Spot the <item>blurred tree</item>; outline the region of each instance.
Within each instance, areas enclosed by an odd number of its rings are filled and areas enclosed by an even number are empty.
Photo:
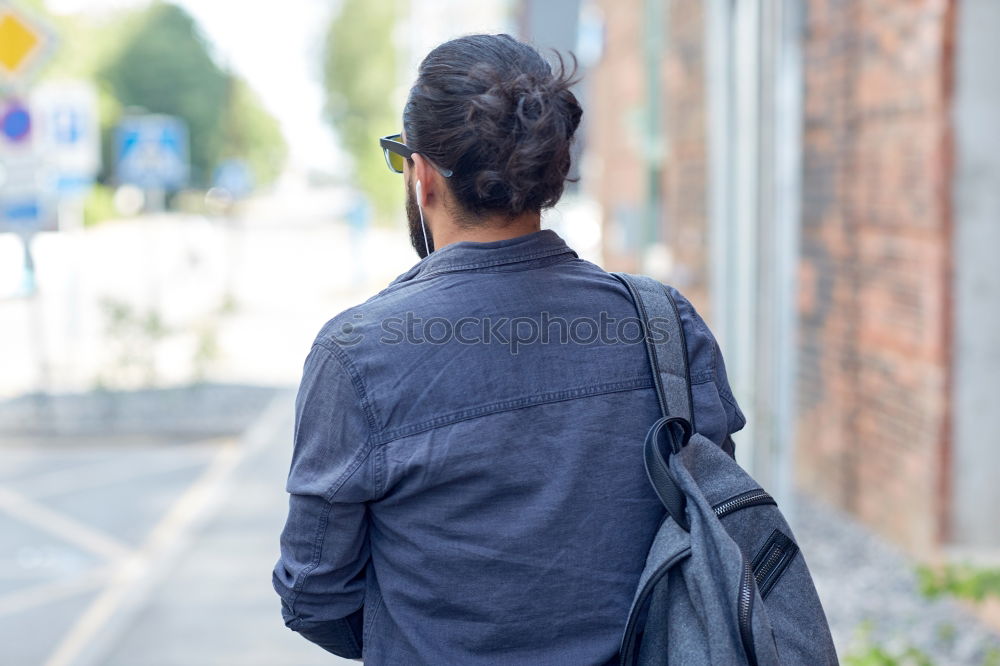
[[[397,86],[397,55],[394,36],[397,3],[392,0],[343,0],[339,11],[330,24],[324,44],[324,81],[326,92],[325,114],[328,120],[337,132],[342,144],[354,160],[352,179],[371,200],[376,215],[384,219],[398,214],[401,209],[403,187],[398,179],[388,172],[377,138],[400,130],[401,111],[394,103],[394,92]]]
[[[189,127],[192,174],[196,183],[209,177],[222,148],[222,127],[224,115],[219,111],[227,107],[228,79],[209,54],[208,45],[194,21],[184,10],[172,4],[158,3],[145,10],[145,17],[103,69],[100,77],[107,80],[122,107],[140,107],[150,112],[175,115],[184,119]]]
[[[266,111],[259,98],[244,80],[231,76],[229,80],[229,92],[223,136],[222,159],[239,158],[245,159],[257,183],[270,183],[279,176],[287,154],[287,146],[277,120]]]
[[[121,108],[140,107],[150,112],[175,115],[184,119],[189,127],[193,184],[207,185],[217,164],[226,158],[241,157],[249,161],[259,182],[269,182],[278,174],[286,153],[286,145],[276,122],[262,106],[245,82],[220,67],[212,57],[209,44],[192,17],[179,7],[158,1],[143,11],[125,35],[123,42],[98,71],[98,78],[107,83]]]

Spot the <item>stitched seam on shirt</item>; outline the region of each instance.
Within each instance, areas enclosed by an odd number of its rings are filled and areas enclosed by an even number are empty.
[[[385,464],[384,451],[380,448],[375,448],[374,469],[374,499],[380,498],[383,492],[385,471]]]
[[[295,603],[303,590],[305,582],[312,570],[316,568],[320,561],[326,528],[333,505],[329,502],[325,511],[317,523],[317,528],[313,540],[313,554],[311,560],[300,572],[293,584],[292,589],[294,593],[288,603],[292,613],[297,616],[295,609]]]
[[[710,371],[707,371],[691,378],[691,382],[692,386],[712,382],[714,379],[714,372]]]
[[[329,490],[322,496],[327,502],[333,502],[335,495],[340,489],[357,471],[371,456],[374,447],[369,444],[370,440],[365,442],[365,448],[357,454],[349,466],[331,486]]]
[[[349,471],[342,474],[341,479],[335,488],[322,498],[327,502],[327,506],[317,525],[317,529],[314,535],[313,554],[311,560],[302,570],[293,584],[294,597],[288,603],[294,614],[294,604],[303,590],[306,580],[322,559],[322,551],[325,544],[326,528],[329,522],[329,517],[333,507],[333,498],[336,492],[343,484],[360,466],[371,454],[372,448],[368,447],[365,453],[356,463],[352,463],[352,467]]]
[[[627,381],[610,383],[546,393],[533,396],[501,401],[444,415],[419,423],[390,430],[375,440],[374,445],[378,447],[395,440],[462,421],[492,414],[584,397],[649,388],[655,386],[650,378],[642,377]]]
[[[368,424],[369,432],[369,442],[372,438],[373,434],[377,428],[375,417],[362,380],[358,372],[350,359],[342,349],[335,344],[330,344],[323,340],[318,340],[314,343],[329,351],[347,372],[351,380],[357,394]]]
[[[564,259],[558,262],[546,263],[539,265],[528,267],[522,267],[515,269],[507,269],[501,270],[502,267],[510,264],[500,264],[493,266],[487,266],[479,268],[463,269],[473,271],[482,274],[498,275],[521,272],[528,272],[548,269],[561,264],[579,260],[576,256],[568,259]]]
[[[378,601],[374,608],[375,609],[366,609],[366,613],[370,612],[371,614],[367,628],[363,627],[362,636],[362,644],[369,644],[371,637],[371,633],[374,627],[384,603],[383,595],[380,593],[378,597]]]
[[[410,285],[421,283],[449,273],[478,267],[499,266],[507,264],[513,264],[539,258],[532,256],[497,262],[482,262],[474,264],[464,264],[454,267],[442,268],[425,273],[419,273],[408,280],[391,284],[364,302],[364,306],[385,295],[390,294]],[[520,271],[535,270],[532,268],[524,268]],[[556,264],[546,264],[545,269]],[[560,252],[568,252],[564,247]],[[540,257],[554,256],[544,254]],[[575,255],[572,259],[580,259]]]
[[[565,247],[552,249],[508,257],[503,259],[497,259],[486,261],[473,262],[448,266],[443,266],[437,269],[432,269],[426,273],[418,275],[419,278],[427,278],[445,273],[479,268],[483,268],[508,264],[520,263],[534,259],[557,255],[562,253],[571,254],[576,254],[572,250]]]
[[[359,375],[350,360],[339,347],[332,347],[322,341],[317,341],[316,344],[329,352],[340,364],[348,374],[356,391],[368,424],[368,435],[361,449],[354,453],[354,459],[323,495],[323,497],[327,502],[331,502],[336,493],[368,458],[371,452],[374,435],[374,417],[370,409],[365,389]]]
[[[735,401],[735,398],[730,395],[728,391],[719,391],[720,397],[734,408],[734,416],[739,417],[740,427],[743,427],[746,423],[746,417],[742,413]]]

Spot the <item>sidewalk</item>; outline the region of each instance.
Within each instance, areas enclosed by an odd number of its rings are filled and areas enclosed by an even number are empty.
[[[279,535],[288,509],[284,485],[290,461],[294,392],[282,392],[241,441],[236,459],[213,480],[204,517],[194,526],[174,556],[161,563],[156,580],[106,632],[101,644],[90,651],[89,657],[76,663],[106,666],[229,666],[235,664],[269,666],[324,666],[353,663],[336,657],[307,641],[283,626],[279,599],[271,585],[271,571],[277,559]]]

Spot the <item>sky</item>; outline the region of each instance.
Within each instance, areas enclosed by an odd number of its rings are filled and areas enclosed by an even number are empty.
[[[175,0],[197,20],[223,62],[244,77],[259,94],[265,106],[279,121],[289,145],[291,166],[334,171],[342,167],[344,158],[331,131],[322,117],[323,93],[321,82],[321,49],[323,33],[337,3],[327,0]],[[146,4],[149,0],[47,0],[46,5],[55,13],[100,12]]]

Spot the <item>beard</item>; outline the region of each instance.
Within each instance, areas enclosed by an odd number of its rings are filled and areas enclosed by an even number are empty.
[[[434,247],[433,238],[429,229],[427,229],[427,244],[425,244],[424,231],[422,227],[419,207],[417,205],[414,189],[411,182],[407,182],[406,189],[406,197],[405,208],[411,245],[421,259],[427,257]]]

